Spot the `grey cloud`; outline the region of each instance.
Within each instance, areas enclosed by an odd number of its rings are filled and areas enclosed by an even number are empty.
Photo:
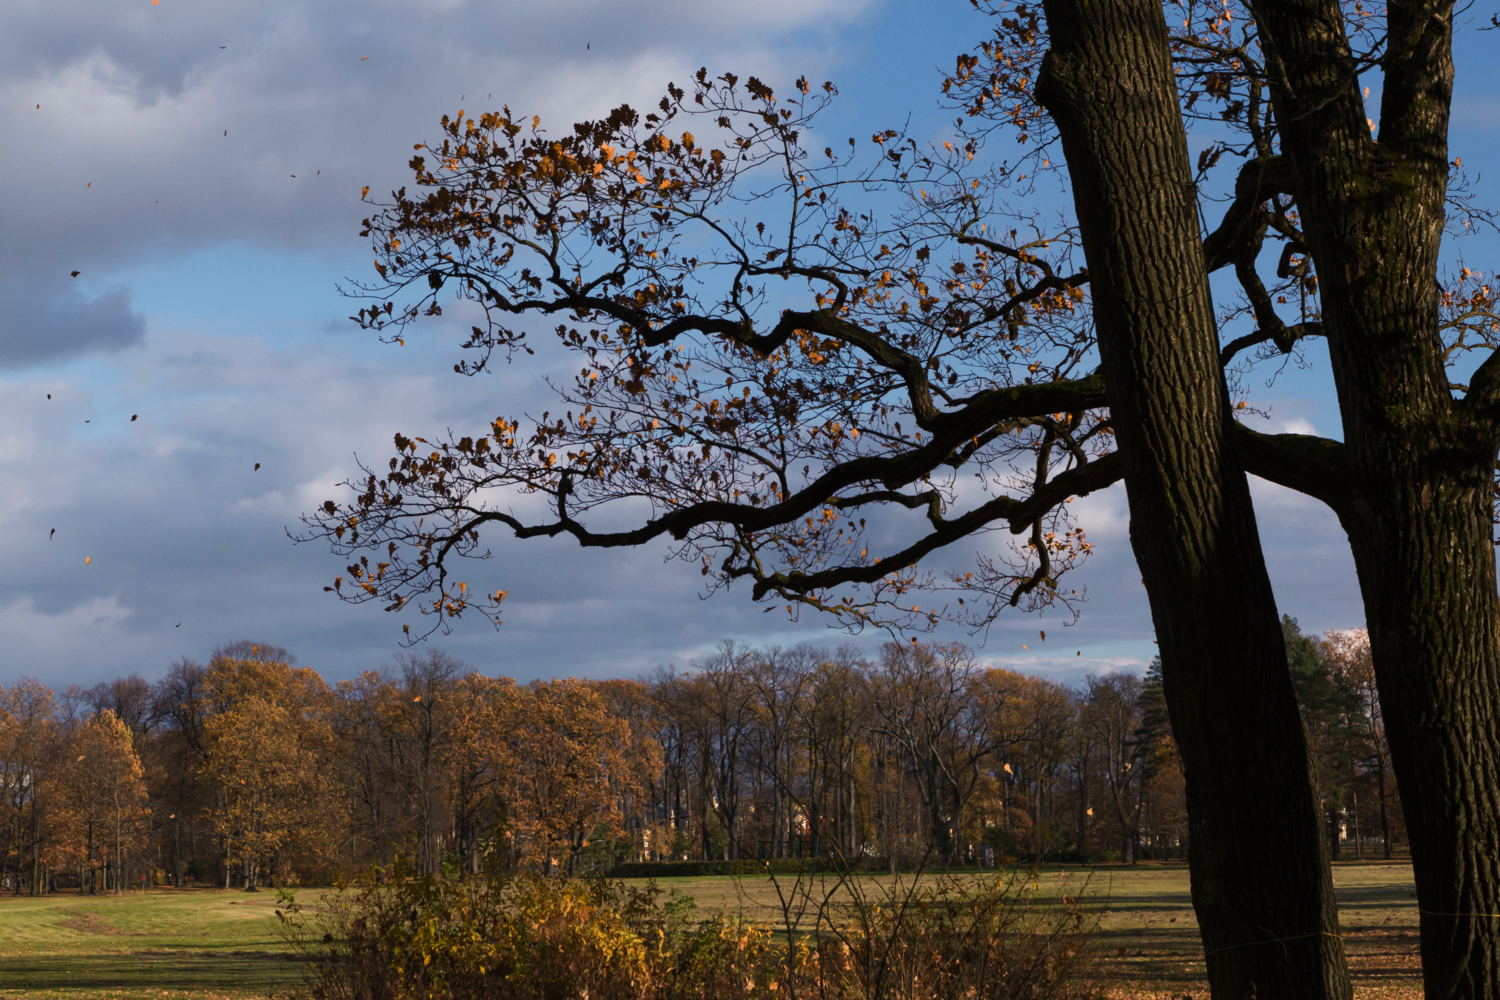
[[[359,256],[360,185],[378,192],[403,183],[412,142],[433,136],[440,113],[510,104],[556,125],[658,95],[663,84],[702,65],[775,79],[802,70],[840,78],[825,62],[797,65],[781,31],[834,32],[868,5],[848,2],[655,0],[640,8],[599,0],[554,3],[355,0],[121,4],[114,0],[0,5],[0,130],[37,159],[0,206],[0,228],[25,236],[0,245],[0,305],[53,334],[28,341],[0,318],[0,365],[27,365],[140,342],[142,326],[123,291],[88,297],[64,275],[77,267],[96,290],[117,274],[146,274],[161,288],[177,260],[205,249],[248,245],[329,270],[327,301],[285,303],[263,276],[238,270],[211,278],[268,303],[254,315],[267,340],[228,320],[152,301],[149,334],[138,348],[63,375],[34,368],[0,380],[0,457],[0,684],[29,673],[63,684],[137,670],[151,676],[179,655],[205,658],[217,644],[246,636],[283,645],[332,678],[381,665],[396,651],[402,618],[340,603],[321,589],[343,566],[322,547],[289,545],[283,530],[354,472],[353,452],[383,465],[393,432],[472,428],[498,415],[536,411],[543,358],[472,381],[452,376],[456,340],[438,323],[398,351],[357,336],[331,337],[350,307],[331,292],[348,259]],[[663,549],[584,551],[568,540],[520,542],[493,534],[494,560],[466,567],[471,585],[508,588],[506,623],[498,633],[475,621],[436,641],[479,669],[522,676],[634,674],[671,661],[683,665],[727,636],[762,645],[837,645],[847,638],[810,616],[796,624],[737,590],[701,602],[696,568],[663,560]],[[1079,503],[1098,553],[1072,578],[1090,594],[1078,624],[1064,629],[1061,614],[1002,617],[979,654],[1016,669],[1073,674],[1095,662],[1150,658],[1151,620],[1125,531],[1123,492],[1117,488]],[[1358,598],[1336,524],[1312,509],[1256,496],[1282,605],[1312,629],[1355,624]],[[952,546],[941,559],[953,566],[1009,539],[1002,533]],[[887,636],[871,632],[852,641],[873,652]],[[870,64],[897,66],[885,49]],[[979,641],[948,631],[935,639]]]
[[[12,280],[0,284],[0,368],[15,369],[71,358],[89,352],[113,352],[141,342],[145,331],[145,319],[131,309],[130,297],[127,291],[116,289],[91,297],[77,292],[58,281]]]

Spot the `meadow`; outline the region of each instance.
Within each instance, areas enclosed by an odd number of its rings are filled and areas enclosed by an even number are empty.
[[[132,1000],[246,1000],[294,985],[302,973],[278,933],[276,894],[189,888],[93,898],[69,892],[44,898],[0,897],[0,997],[69,1000],[105,997]],[[1078,899],[1099,923],[1093,936],[1101,984],[1117,997],[1205,997],[1202,950],[1193,920],[1185,865],[1051,867],[1037,874],[1032,892],[1040,906],[1056,905],[1064,895]],[[1341,918],[1359,999],[1420,996],[1415,898],[1410,866],[1405,864],[1354,863],[1335,866]],[[720,877],[658,879],[661,888],[692,897],[699,913],[727,912],[770,923],[783,922],[776,882],[763,878]],[[300,895],[306,905],[324,890],[304,889]]]

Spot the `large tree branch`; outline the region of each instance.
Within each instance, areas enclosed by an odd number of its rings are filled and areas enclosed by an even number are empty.
[[[874,563],[836,567],[811,573],[780,572],[757,578],[753,588],[753,597],[759,601],[770,590],[800,595],[849,583],[874,583],[912,565],[933,551],[971,534],[993,521],[1008,517],[1023,502],[1002,495],[952,520],[943,519],[940,515],[929,515],[935,526],[933,531],[915,543],[887,558]]]
[[[1292,193],[1290,166],[1284,157],[1278,155],[1249,160],[1242,167],[1236,180],[1234,200],[1217,229],[1204,239],[1204,251],[1208,272],[1213,272],[1231,263],[1239,256],[1237,249],[1252,241],[1257,249],[1265,228],[1264,203],[1276,195]]]
[[[1083,465],[1076,466],[1051,479],[1017,507],[1009,517],[1011,532],[1019,535],[1049,510],[1073,496],[1081,496],[1110,486],[1124,478],[1125,472],[1123,460],[1117,450]]]
[[[1493,422],[1500,418],[1500,350],[1495,350],[1483,361],[1470,379],[1468,388],[1462,403],[1463,408],[1472,414]]]
[[[1000,421],[1066,411],[1076,412],[1106,406],[1103,376],[1095,374],[1082,379],[990,390],[975,395],[961,411],[942,415],[939,432],[928,444],[899,456],[861,456],[835,466],[798,491],[776,503],[762,507],[726,501],[705,501],[678,508],[629,531],[595,533],[574,519],[566,510],[572,482],[566,473],[556,487],[558,519],[548,524],[526,524],[511,515],[493,511],[472,511],[473,517],[458,533],[467,534],[487,522],[504,523],[520,538],[572,535],[584,547],[620,547],[640,545],[666,534],[680,541],[695,529],[710,524],[730,525],[753,533],[788,523],[834,501],[839,491],[862,482],[882,482],[892,491],[916,481],[942,464],[950,453]]]
[[[1266,480],[1321,500],[1342,517],[1350,511],[1352,499],[1351,476],[1345,444],[1317,436],[1296,434],[1262,434],[1235,421],[1233,439],[1247,472]]]

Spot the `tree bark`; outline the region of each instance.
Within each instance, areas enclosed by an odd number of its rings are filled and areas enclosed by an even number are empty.
[[[1324,326],[1342,415],[1347,481],[1338,511],[1351,543],[1363,597],[1391,758],[1405,808],[1421,913],[1421,944],[1426,995],[1433,998],[1494,997],[1500,990],[1500,781],[1500,628],[1491,522],[1492,479],[1496,456],[1500,363],[1493,357],[1479,368],[1463,400],[1454,398],[1444,366],[1437,276],[1448,180],[1447,130],[1453,78],[1451,2],[1390,2],[1378,139],[1372,134],[1337,0],[1269,0],[1257,6],[1299,206],[1323,291]]]
[[[1191,173],[1162,10],[1153,0],[1045,0],[1051,47],[1035,92],[1059,126],[1090,271],[1100,349],[1130,505],[1132,544],[1146,584],[1161,652],[1164,692],[1184,767],[1191,834],[1189,849],[1192,889],[1212,992],[1217,998],[1290,997],[1347,1000],[1351,993],[1306,745],[1245,476],[1232,437]]]

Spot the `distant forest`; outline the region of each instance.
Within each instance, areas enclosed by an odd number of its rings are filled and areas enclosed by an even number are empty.
[[[327,881],[342,873],[403,858],[409,869],[457,878],[479,872],[482,858],[516,869],[571,874],[636,861],[871,858],[881,865],[988,865],[1024,857],[1092,861],[1183,856],[1188,836],[1183,784],[1158,672],[1089,676],[1081,688],[982,665],[962,646],[887,645],[875,661],[845,649],[756,650],[728,643],[683,673],[665,669],[640,680],[555,680],[525,684],[481,676],[437,649],[402,656],[392,667],[331,684],[277,646],[242,641],[218,650],[206,666],[183,660],[153,684],[136,675],[61,693],[28,679],[0,691],[0,881],[8,892],[39,894],[67,885],[97,891],[198,883],[237,887]],[[1283,624],[1334,854],[1389,853],[1404,831],[1364,634],[1356,630],[1308,638],[1289,617]]]

